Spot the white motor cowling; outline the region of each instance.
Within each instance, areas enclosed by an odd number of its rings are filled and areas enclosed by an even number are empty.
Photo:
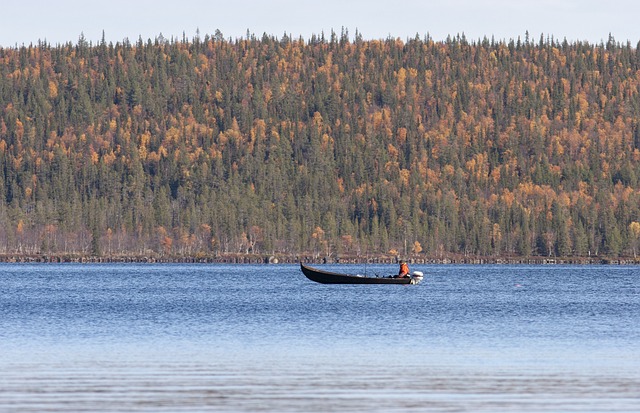
[[[412,283],[415,284],[419,283],[423,278],[424,276],[422,272],[420,271],[413,271],[412,276],[411,274]]]

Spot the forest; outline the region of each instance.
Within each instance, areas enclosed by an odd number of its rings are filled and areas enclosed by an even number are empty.
[[[436,42],[430,36],[368,40],[344,30],[303,38],[248,35],[228,40],[221,33],[187,38],[90,43],[81,35],[76,43],[24,45],[0,49],[0,255],[34,255],[212,257],[228,254],[283,255],[307,254],[319,257],[378,255],[440,257],[449,255],[487,257],[637,257],[640,235],[640,46],[609,39],[600,43],[558,41],[554,37],[470,40],[460,35]]]

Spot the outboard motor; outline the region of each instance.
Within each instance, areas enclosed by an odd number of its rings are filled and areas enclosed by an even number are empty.
[[[424,276],[422,272],[420,271],[413,271],[411,275],[411,284],[417,284],[422,281]]]

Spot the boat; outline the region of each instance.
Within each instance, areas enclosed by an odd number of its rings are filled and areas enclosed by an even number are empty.
[[[374,277],[359,275],[354,275],[344,274],[326,271],[304,265],[303,263],[300,263],[302,272],[309,280],[325,284],[418,284],[423,278],[423,273],[419,271],[414,271],[410,277],[396,278],[394,276]]]

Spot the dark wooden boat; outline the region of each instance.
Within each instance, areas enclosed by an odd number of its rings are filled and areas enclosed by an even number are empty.
[[[307,266],[301,263],[301,269],[303,273],[308,279],[319,283],[328,284],[418,284],[422,279],[422,273],[416,272],[410,277],[399,278],[387,277],[368,277],[360,275],[352,275],[330,272],[321,270]]]

